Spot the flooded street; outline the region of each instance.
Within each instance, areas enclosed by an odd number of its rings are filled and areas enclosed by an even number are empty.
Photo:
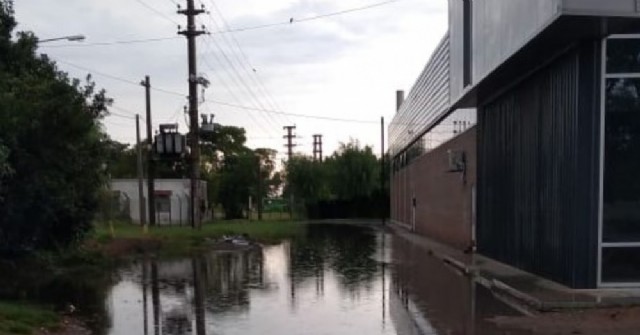
[[[310,225],[304,238],[254,250],[241,252],[210,252],[196,258],[157,261],[149,260],[137,262],[119,272],[119,281],[108,291],[105,310],[109,320],[102,332],[109,335],[142,334],[444,334],[515,334],[497,330],[485,319],[499,315],[518,315],[494,298],[489,292],[472,284],[468,278],[458,274],[420,249],[396,237],[371,228],[346,225]]]

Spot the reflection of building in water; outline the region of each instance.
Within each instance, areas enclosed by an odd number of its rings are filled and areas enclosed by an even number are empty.
[[[390,303],[390,314],[396,329],[412,328],[407,324],[406,316],[410,318],[412,324],[422,330],[433,328],[438,334],[467,334],[486,335],[499,333],[498,329],[486,320],[496,315],[512,315],[516,313],[506,305],[495,299],[490,292],[476,284],[473,279],[459,274],[451,268],[447,267],[439,260],[428,254],[427,250],[395,235],[392,241],[392,255],[395,265],[393,269]]]
[[[417,308],[413,302],[409,297],[407,290],[395,281],[389,291],[389,313],[395,330],[397,335],[411,335],[436,334],[436,333],[433,327]]]
[[[183,260],[181,261],[150,261],[144,265],[143,274],[144,303],[150,300],[151,316],[147,318],[152,323],[151,328],[147,326],[147,320],[145,320],[145,329],[149,328],[153,329],[152,334],[159,335],[190,334],[192,329],[193,312],[191,303],[192,299],[192,290],[189,284],[191,279],[188,275],[191,269],[189,261]],[[146,298],[149,294],[151,299]],[[146,304],[143,309],[147,310]],[[148,273],[149,278],[145,278]],[[148,292],[145,290],[149,288]]]
[[[249,289],[262,286],[263,259],[261,251],[249,251],[245,252],[218,252],[209,254],[206,258],[204,268],[206,280],[207,304],[207,308],[214,313],[231,310],[242,311],[248,309],[250,303],[249,298]]]
[[[179,335],[190,334],[193,328],[192,325],[192,320],[189,314],[191,314],[181,308],[174,308],[163,314],[163,335]]]

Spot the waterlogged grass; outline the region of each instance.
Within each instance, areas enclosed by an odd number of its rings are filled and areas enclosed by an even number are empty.
[[[52,311],[42,307],[27,304],[19,302],[8,302],[0,301],[0,335],[12,335],[31,334],[40,329],[56,330],[60,324],[60,316]]]
[[[299,222],[285,221],[266,221],[262,222],[252,221],[224,221],[226,222],[207,223],[200,229],[193,229],[187,226],[173,226],[149,227],[145,232],[141,226],[127,223],[116,223],[111,225],[103,223],[97,224],[93,239],[102,245],[111,246],[127,241],[137,241],[141,246],[146,242],[158,242],[154,246],[158,253],[169,254],[178,254],[203,247],[207,239],[218,239],[225,235],[234,235],[247,234],[251,240],[266,243],[273,243],[298,236],[304,233],[307,226]]]

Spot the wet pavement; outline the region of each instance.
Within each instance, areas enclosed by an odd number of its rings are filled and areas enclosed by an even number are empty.
[[[142,260],[119,271],[119,281],[109,290],[106,301],[109,324],[102,333],[110,335],[149,334],[412,334],[517,334],[513,331],[499,330],[488,318],[520,315],[486,290],[429,255],[424,250],[380,230],[361,226],[324,224],[308,226],[306,237],[257,250],[240,252],[211,252],[195,258],[168,260]]]

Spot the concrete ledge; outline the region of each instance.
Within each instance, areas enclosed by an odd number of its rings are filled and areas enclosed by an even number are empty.
[[[640,306],[640,289],[622,290],[605,289],[601,290],[580,290],[572,289],[562,285],[477,254],[469,255],[451,247],[414,233],[405,225],[392,221],[389,227],[393,233],[425,249],[431,255],[462,274],[469,277],[477,283],[488,289],[495,295],[506,297],[508,303],[522,312],[533,310],[543,312],[557,310],[580,309],[607,308]]]

